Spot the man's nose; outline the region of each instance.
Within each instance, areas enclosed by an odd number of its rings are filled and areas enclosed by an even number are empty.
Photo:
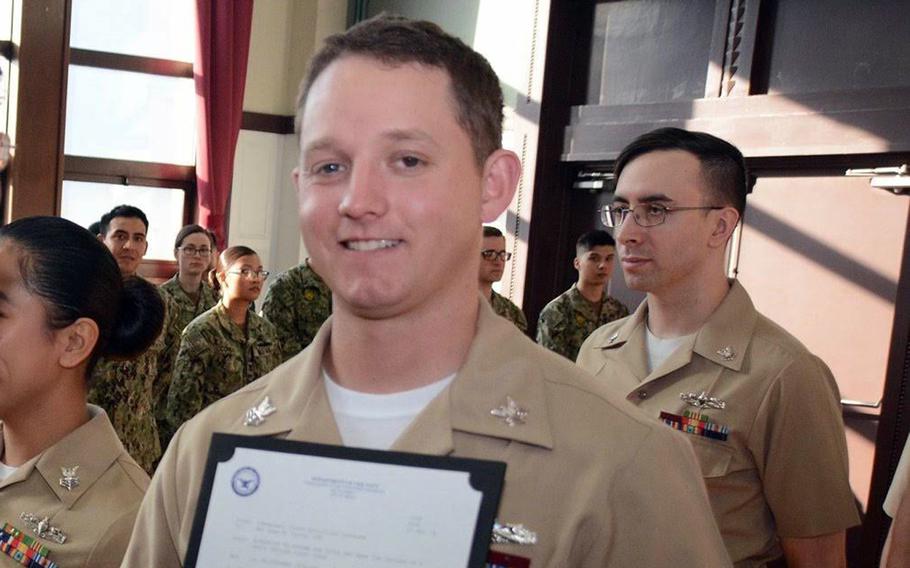
[[[338,210],[341,215],[353,218],[361,218],[368,215],[380,216],[386,212],[388,205],[385,182],[381,172],[376,168],[372,168],[362,164],[353,166],[341,201]]]

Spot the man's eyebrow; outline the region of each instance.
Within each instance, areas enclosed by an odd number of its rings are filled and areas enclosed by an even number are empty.
[[[429,143],[437,147],[438,145],[431,135],[424,131],[419,129],[392,129],[383,133],[383,137],[395,141],[417,141]]]
[[[659,193],[655,194],[647,195],[637,200],[640,203],[669,202],[673,202],[673,199],[665,194]],[[629,200],[622,196],[615,196],[612,203],[629,204]]]

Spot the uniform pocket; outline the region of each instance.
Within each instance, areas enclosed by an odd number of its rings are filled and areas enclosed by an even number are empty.
[[[735,449],[726,442],[708,439],[697,436],[687,436],[692,445],[696,455],[704,478],[710,478],[721,477],[725,475],[729,472],[735,452]]]

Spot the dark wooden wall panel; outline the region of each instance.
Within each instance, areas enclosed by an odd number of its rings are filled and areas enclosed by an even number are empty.
[[[6,221],[32,215],[59,214],[60,193],[63,170],[62,150],[65,119],[65,98],[69,32],[70,4],[68,0],[29,0],[22,3],[21,36],[26,39],[18,48],[19,83],[17,101],[17,113],[15,134],[16,154],[10,169],[10,176],[5,213]]]

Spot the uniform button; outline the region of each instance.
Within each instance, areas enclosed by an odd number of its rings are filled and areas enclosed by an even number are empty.
[[[643,400],[647,398],[648,394],[648,392],[644,390],[641,390],[637,392],[637,394],[638,398]]]

